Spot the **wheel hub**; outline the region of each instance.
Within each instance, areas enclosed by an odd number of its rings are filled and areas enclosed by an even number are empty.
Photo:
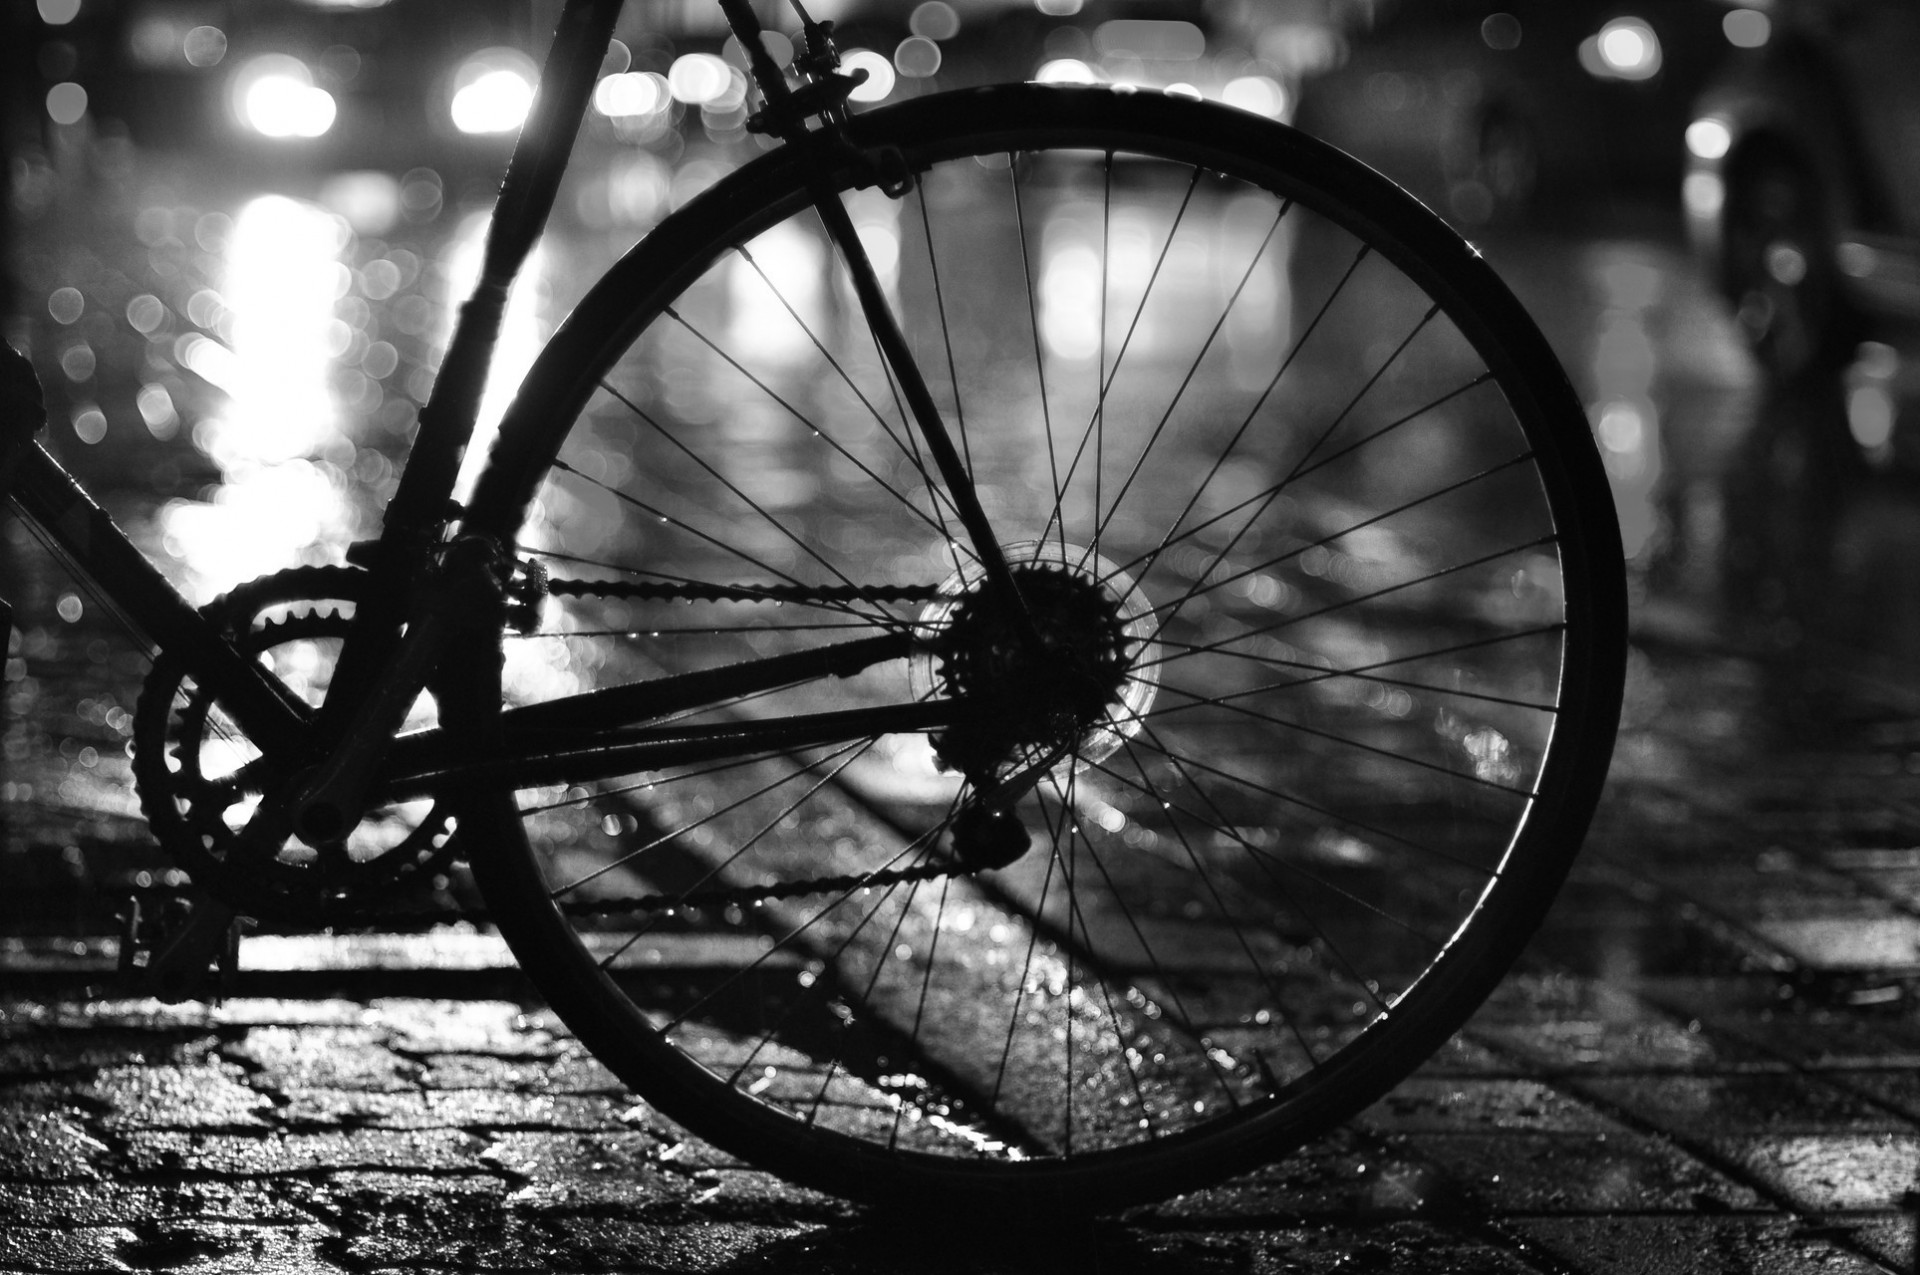
[[[922,677],[926,689],[963,702],[972,710],[965,719],[934,739],[941,761],[984,787],[1037,767],[1047,771],[1078,770],[1104,759],[1136,733],[1158,685],[1150,650],[1152,617],[1146,600],[1128,575],[1088,550],[1069,545],[1026,545],[1007,549],[1015,598],[991,586],[977,569],[962,572],[942,586],[943,597],[922,616],[932,655]]]

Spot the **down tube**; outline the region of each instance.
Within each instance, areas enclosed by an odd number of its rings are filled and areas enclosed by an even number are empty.
[[[258,665],[238,654],[141,553],[112,520],[38,443],[21,448],[10,498],[35,535],[77,578],[94,588],[110,608],[120,614],[150,650],[165,650],[179,658],[194,676],[210,685],[237,721],[268,753],[297,746],[303,732],[303,721],[279,685]]]

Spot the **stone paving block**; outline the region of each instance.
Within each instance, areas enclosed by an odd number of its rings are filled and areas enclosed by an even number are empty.
[[[762,1225],[743,1219],[712,1220],[682,1207],[665,1220],[649,1216],[645,1201],[623,1207],[547,1208],[541,1201],[513,1202],[500,1178],[419,1176],[385,1173],[336,1175],[327,1181],[339,1236],[325,1246],[325,1256],[357,1271],[416,1270],[425,1267],[465,1270],[651,1270],[679,1272],[807,1269],[782,1264],[780,1258],[754,1261],[756,1251],[769,1245],[778,1248],[807,1230],[790,1222]],[[815,1269],[860,1269],[851,1265],[825,1265]]]
[[[1436,1167],[1476,1201],[1495,1214],[1579,1212],[1679,1212],[1749,1210],[1765,1207],[1760,1195],[1666,1140],[1635,1134],[1512,1134],[1446,1134],[1409,1136],[1401,1144],[1405,1151]]]
[[[211,1009],[208,1021],[221,1026],[239,1027],[258,1026],[313,1027],[322,1026],[349,1027],[363,1025],[368,1019],[368,1007],[364,1002],[339,998],[295,998],[249,997],[230,999]]]
[[[266,1127],[261,1114],[272,1110],[271,1100],[242,1082],[243,1070],[232,1063],[212,1062],[195,1065],[161,1064],[129,1065],[101,1069],[76,1093],[103,1108],[97,1122],[103,1130],[120,1131],[141,1128],[201,1128]]]
[[[122,1264],[131,1269],[191,1270],[196,1275],[240,1275],[271,1270],[276,1275],[303,1275],[344,1269],[320,1255],[335,1233],[329,1228],[311,1223],[299,1226],[263,1226],[220,1222],[172,1223],[157,1221],[134,1229],[133,1239],[121,1243],[116,1254]]]
[[[1836,1220],[1835,1231],[1850,1243],[1874,1255],[1894,1270],[1902,1272],[1920,1272],[1920,1228],[1912,1211],[1879,1215],[1852,1215]]]
[[[1692,1134],[1911,1131],[1912,1124],[1817,1074],[1782,1072],[1715,1075],[1593,1076],[1572,1081],[1578,1091],[1664,1131]],[[1913,1095],[1920,1102],[1920,1086]]]
[[[368,1024],[390,1030],[389,1047],[398,1052],[417,1055],[472,1054],[519,1058],[549,1058],[561,1051],[553,1031],[541,1020],[529,1018],[519,1007],[506,1002],[405,999],[380,999],[370,1002]]]
[[[514,1179],[545,1179],[566,1174],[624,1178],[628,1181],[661,1177],[659,1158],[664,1147],[659,1139],[645,1132],[620,1130],[588,1133],[510,1132],[488,1136],[481,1158],[490,1167]]]
[[[881,1269],[830,1258],[814,1266],[798,1260],[788,1244],[801,1229],[787,1225],[758,1225],[736,1221],[663,1225],[615,1216],[542,1217],[507,1214],[494,1233],[440,1246],[436,1252],[451,1257],[458,1270],[653,1271],[692,1275],[708,1272],[861,1272]],[[363,1238],[348,1250],[357,1259],[380,1261],[385,1253],[403,1254],[409,1250],[384,1238],[378,1244]]]
[[[1643,905],[1631,913],[1554,919],[1535,941],[1534,950],[1574,973],[1612,980],[1662,976],[1682,972],[1738,973],[1773,958],[1773,954],[1731,932],[1675,922],[1671,916],[1649,912]]]
[[[1462,1032],[1455,1035],[1416,1069],[1415,1075],[1433,1077],[1514,1075],[1516,1070],[1512,1060],[1473,1040],[1468,1033]]]
[[[399,1092],[323,1089],[303,1089],[291,1095],[274,1113],[277,1122],[291,1128],[348,1128],[427,1129],[431,1128],[587,1130],[622,1127],[619,1118],[631,1105],[609,1096],[529,1093],[511,1089],[470,1088]]]
[[[1896,1116],[1910,1122],[1920,1123],[1920,1072],[1904,1068],[1821,1072],[1821,1077],[1836,1086],[1883,1106]]]
[[[69,1028],[106,1024],[128,1029],[157,1032],[203,1032],[211,1030],[219,1023],[221,1011],[204,1003],[188,1002],[169,1004],[150,998],[110,998],[77,1002],[61,1002],[52,1007],[51,1025]]]
[[[1777,1011],[1751,1015],[1730,1015],[1713,1021],[1713,1028],[1723,1035],[1737,1035],[1791,1063],[1814,1069],[1920,1069],[1920,1022],[1884,1014],[1869,1015],[1843,1009],[1788,1006]]]
[[[4,1093],[4,1105],[0,1105],[0,1180],[51,1182],[91,1180],[100,1176],[94,1162],[108,1148],[86,1130],[86,1111],[78,1110],[69,1095],[51,1084],[39,1083],[17,1087]]]
[[[1806,969],[1825,971],[1875,970],[1911,972],[1920,968],[1920,918],[1894,913],[1890,905],[1867,906],[1864,902],[1850,914],[1805,917],[1785,916],[1752,920],[1753,931],[1782,949]]]
[[[1280,1159],[1224,1183],[1141,1209],[1136,1214],[1150,1225],[1188,1228],[1227,1220],[1270,1219],[1285,1221],[1331,1217],[1386,1219],[1414,1214],[1430,1197],[1447,1189],[1428,1162],[1398,1146],[1370,1146],[1344,1129]]]
[[[1583,1275],[1887,1275],[1883,1267],[1824,1234],[1813,1233],[1793,1219],[1780,1216],[1693,1216],[1550,1217],[1515,1220],[1513,1228]]]
[[[1256,1234],[1250,1270],[1258,1275],[1346,1275],[1353,1272],[1380,1272],[1384,1275],[1507,1275],[1538,1270],[1517,1253],[1422,1220],[1403,1220],[1376,1225],[1358,1236],[1348,1231],[1330,1233],[1313,1228]]]
[[[378,1026],[259,1026],[250,1028],[240,1040],[224,1046],[223,1055],[258,1069],[258,1086],[280,1091],[313,1086],[393,1091],[414,1089],[422,1070],[421,1065],[386,1048],[388,1034]]]
[[[101,1067],[135,1062],[188,1064],[201,1061],[220,1043],[217,1035],[194,1030],[176,1031],[123,1030],[109,1025],[65,1026],[21,1022],[0,1028],[0,1080],[87,1071]]]
[[[1920,1185],[1920,1134],[1832,1134],[1716,1139],[1713,1145],[1725,1156],[1792,1199],[1799,1206],[1815,1213],[1899,1209],[1906,1194]]]
[[[21,1271],[82,1271],[125,1270],[116,1255],[122,1245],[137,1242],[138,1238],[131,1229],[120,1227],[47,1229],[22,1226],[0,1226],[0,1270]]]
[[[1621,992],[1668,1013],[1680,1021],[1698,1020],[1709,1025],[1731,1016],[1755,1016],[1774,1012],[1794,997],[1797,991],[1792,976],[1769,970],[1751,970],[1738,974],[1702,974],[1697,972],[1639,976],[1621,985]]]
[[[178,1174],[240,1178],[378,1168],[420,1172],[478,1172],[486,1168],[480,1158],[485,1140],[455,1129],[397,1130],[373,1129],[342,1132],[290,1133],[275,1131],[258,1135],[214,1134],[174,1131],[141,1131],[128,1136],[119,1154],[128,1170],[142,1174]]]
[[[416,1064],[415,1083],[424,1090],[468,1090],[490,1088],[529,1093],[553,1092],[554,1069],[546,1058],[504,1057],[488,1054],[438,1053],[419,1055],[411,1060]]]
[[[1597,1111],[1539,1081],[1513,1078],[1435,1077],[1419,1075],[1401,1083],[1389,1095],[1362,1113],[1353,1123],[1377,1133],[1479,1132],[1491,1130],[1545,1132],[1625,1132],[1624,1127]]]
[[[630,1114],[630,1120],[646,1127],[662,1140],[664,1148],[660,1155],[661,1162],[679,1171],[689,1172],[712,1169],[746,1168],[746,1163],[737,1157],[683,1130],[677,1125],[646,1109],[643,1114],[640,1110]]]
[[[1467,1030],[1484,1043],[1524,1059],[1535,1066],[1556,1069],[1624,1072],[1658,1070],[1712,1072],[1764,1065],[1763,1061],[1735,1040],[1691,1028],[1688,1024],[1646,1016],[1620,1019],[1597,1017],[1548,1018],[1530,1023],[1470,1023]]]
[[[416,1060],[421,1067],[415,1081],[425,1089],[470,1089],[500,1085],[526,1092],[586,1095],[618,1095],[626,1093],[626,1086],[576,1042],[570,1039],[561,1042],[551,1056],[502,1057],[491,1055],[445,1054],[424,1055]]]
[[[1737,914],[1743,927],[1771,921],[1817,917],[1832,920],[1892,916],[1887,904],[1864,893],[1844,875],[1797,865],[1790,855],[1746,851],[1732,859],[1702,864],[1697,854],[1646,865],[1644,871],[1651,882],[1722,916]]]
[[[427,1266],[458,1269],[547,1268],[540,1255],[503,1233],[505,1181],[490,1171],[451,1174],[409,1172],[406,1165],[392,1169],[377,1167],[328,1174],[324,1181],[323,1220],[339,1233],[324,1245],[324,1256],[356,1270]]]
[[[315,1196],[311,1184],[281,1180],[203,1181],[160,1183],[137,1182],[43,1183],[0,1183],[0,1217],[12,1225],[52,1228],[79,1228],[127,1225],[154,1219],[165,1221],[201,1220],[283,1226],[311,1221],[313,1216],[302,1204]]]

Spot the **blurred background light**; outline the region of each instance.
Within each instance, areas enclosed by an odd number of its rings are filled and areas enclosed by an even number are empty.
[[[48,116],[57,124],[68,125],[76,123],[86,114],[88,99],[85,89],[77,83],[69,81],[57,84],[48,90],[45,101]]]
[[[1095,29],[1093,38],[1095,49],[1104,57],[1127,57],[1168,61],[1194,60],[1205,56],[1206,36],[1199,26],[1186,21],[1149,19],[1114,19],[1102,23]]]
[[[1480,30],[1483,42],[1490,48],[1500,51],[1510,51],[1519,47],[1523,37],[1523,30],[1518,18],[1509,13],[1502,12],[1489,15],[1481,24]]]
[[[689,105],[708,106],[717,104],[727,95],[733,80],[732,69],[719,56],[704,53],[682,55],[672,63],[666,78],[673,98]]]
[[[455,127],[465,134],[497,134],[515,131],[524,123],[533,101],[538,71],[530,58],[519,50],[493,47],[468,57],[456,72],[450,114]]]
[[[937,73],[942,63],[942,55],[939,45],[929,38],[918,36],[910,36],[895,47],[894,64],[902,75],[915,78],[929,77]]]
[[[646,117],[666,109],[671,103],[671,92],[666,78],[655,73],[643,72],[623,72],[605,77],[596,85],[592,99],[593,108],[604,116],[617,119]]]
[[[1901,355],[1893,346],[1877,341],[1866,341],[1858,347],[1853,364],[1845,371],[1846,411],[1849,433],[1873,463],[1883,463],[1890,458],[1890,447],[1899,414],[1895,382],[1900,370]]]
[[[909,30],[913,35],[937,41],[950,39],[957,34],[960,28],[960,19],[953,7],[942,0],[927,0],[913,9],[909,19]]]
[[[1225,104],[1242,110],[1276,119],[1284,115],[1287,105],[1286,92],[1279,82],[1267,75],[1240,76],[1228,82],[1221,91],[1221,99]]]
[[[1056,84],[1098,84],[1101,78],[1085,61],[1069,58],[1061,58],[1045,62],[1037,69],[1034,78],[1038,82]]]
[[[314,138],[324,135],[333,125],[337,110],[333,96],[315,85],[309,68],[296,58],[283,54],[266,54],[252,60],[241,69],[233,81],[235,109],[242,124],[269,138]]]
[[[1711,117],[1702,117],[1689,124],[1685,133],[1686,144],[1690,152],[1701,159],[1716,160],[1724,157],[1730,149],[1732,139],[1730,130],[1724,121]]]
[[[1659,37],[1647,22],[1637,17],[1620,17],[1606,23],[1598,33],[1582,43],[1578,54],[1582,67],[1598,78],[1636,81],[1649,79],[1659,72],[1663,58]]]
[[[866,81],[854,89],[849,96],[853,101],[870,102],[882,100],[891,93],[896,83],[895,72],[891,61],[875,51],[864,49],[855,49],[843,55],[841,62],[843,69],[849,71],[861,70],[867,73]]]
[[[1770,17],[1764,12],[1750,8],[1736,8],[1727,13],[1722,20],[1722,31],[1729,43],[1739,48],[1757,48],[1763,46],[1770,40],[1772,24]]]
[[[216,65],[224,58],[228,47],[227,37],[223,31],[211,25],[199,25],[188,30],[182,40],[182,53],[188,63],[196,67],[208,67]]]

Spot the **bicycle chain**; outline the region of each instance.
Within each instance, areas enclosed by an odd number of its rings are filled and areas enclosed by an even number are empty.
[[[790,585],[704,584],[689,582],[675,584],[561,579],[546,580],[545,591],[556,596],[602,596],[651,601],[763,601],[834,605],[852,602],[899,603],[935,601],[940,595],[938,589],[930,586],[851,586],[817,587]]]
[[[943,861],[899,869],[882,869],[869,873],[705,890],[679,895],[645,895],[577,902],[561,901],[558,908],[568,916],[596,917],[753,907],[788,899],[936,880],[964,869],[959,863]],[[686,583],[673,584],[543,578],[539,587],[556,596],[602,596],[653,601],[760,601],[832,604],[855,602],[887,603],[930,602],[941,596],[937,588],[926,586],[808,586]],[[428,925],[489,922],[492,916],[484,907],[398,907],[365,913],[364,923]],[[131,892],[144,898],[187,893],[177,887],[153,886]]]
[[[820,894],[850,895],[853,891],[935,880],[967,870],[957,862],[943,861],[899,869],[882,869],[869,873],[697,891],[677,896],[646,895],[578,902],[561,901],[557,906],[563,914],[573,917],[631,916],[652,913],[671,915],[681,911],[723,910],[729,907],[753,908],[767,903]],[[369,926],[400,922],[421,926],[459,923],[490,924],[491,914],[485,907],[399,907],[367,912],[358,923]],[[159,885],[133,888],[125,893],[144,899],[192,896],[190,887]],[[342,922],[337,919],[330,924],[337,928]]]

